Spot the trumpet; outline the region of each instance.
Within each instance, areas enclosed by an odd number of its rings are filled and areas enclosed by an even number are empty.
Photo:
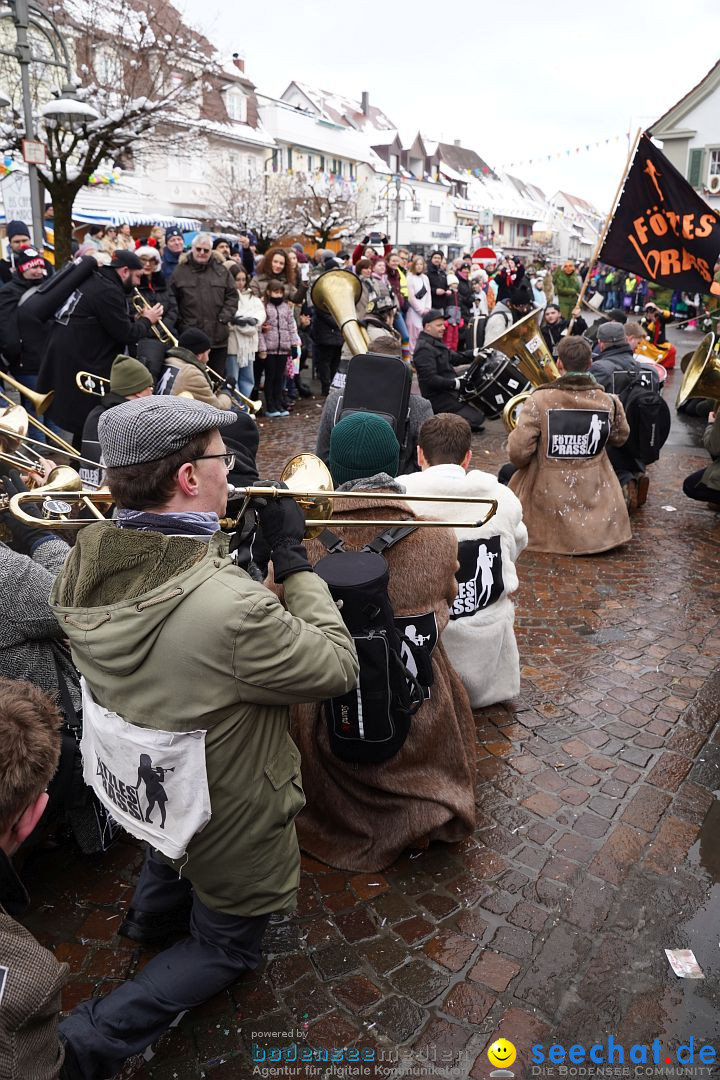
[[[177,347],[179,341],[172,333],[162,320],[158,320],[151,328],[153,333],[162,344]],[[143,316],[145,311],[151,307],[151,306],[136,287],[133,291],[131,299],[133,307],[139,316]]]
[[[110,390],[110,379],[85,371],[78,371],[75,378],[76,386],[83,392],[90,395],[102,397]]]

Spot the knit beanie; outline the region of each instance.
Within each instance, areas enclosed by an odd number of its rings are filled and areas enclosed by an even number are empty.
[[[196,327],[188,327],[180,336],[178,342],[178,346],[188,350],[197,355],[204,353],[212,347],[210,339],[202,330]]]
[[[29,239],[31,235],[29,227],[23,222],[19,220],[11,220],[6,227],[6,234],[8,241],[17,236],[27,236]]]
[[[126,398],[147,388],[153,386],[153,379],[148,369],[141,361],[126,355],[117,355],[113,362],[110,375],[110,388],[112,393]]]
[[[329,466],[334,484],[338,486],[349,481],[361,479],[383,472],[395,478],[399,465],[400,445],[389,422],[374,413],[357,412],[343,418],[332,430],[330,441]]]
[[[178,236],[183,237],[181,230],[176,226],[171,226],[165,229],[165,241],[167,242],[170,238],[174,236]]]
[[[42,255],[33,247],[27,247],[14,254],[14,262],[16,270],[23,272],[29,269],[34,268],[41,267],[45,270],[45,261]]]

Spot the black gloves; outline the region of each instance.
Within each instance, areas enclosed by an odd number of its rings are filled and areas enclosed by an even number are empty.
[[[55,539],[55,534],[42,526],[42,520],[38,521],[37,526],[29,525],[21,521],[8,511],[3,516],[3,523],[11,533],[13,549],[20,553],[31,556],[39,544],[49,539]],[[11,468],[2,479],[8,498],[28,490],[17,470]],[[25,513],[37,514],[37,506],[25,505]]]
[[[275,581],[280,585],[290,575],[300,571],[313,571],[302,542],[305,531],[305,518],[296,501],[290,496],[258,500],[258,521],[265,541],[270,549],[274,570]]]

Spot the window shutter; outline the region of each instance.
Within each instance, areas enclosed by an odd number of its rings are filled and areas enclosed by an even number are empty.
[[[703,149],[691,149],[689,155],[688,180],[692,187],[697,188],[701,186],[701,174],[703,154]]]

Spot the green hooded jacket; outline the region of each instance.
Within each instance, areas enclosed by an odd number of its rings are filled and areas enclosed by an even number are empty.
[[[286,610],[272,592],[249,577],[227,557],[227,537],[218,532],[208,544],[194,539],[118,528],[109,522],[83,528],[51,593],[51,605],[70,643],[73,657],[96,702],[133,725],[167,731],[206,731],[205,759],[212,814],[208,824],[190,840],[184,858],[170,863],[191,881],[200,900],[212,909],[233,915],[251,916],[293,910],[299,878],[299,853],[293,819],[304,804],[298,750],[289,735],[289,706],[345,693],[357,683],[358,665],[353,642],[324,582],[309,571],[292,574],[284,584]]]

